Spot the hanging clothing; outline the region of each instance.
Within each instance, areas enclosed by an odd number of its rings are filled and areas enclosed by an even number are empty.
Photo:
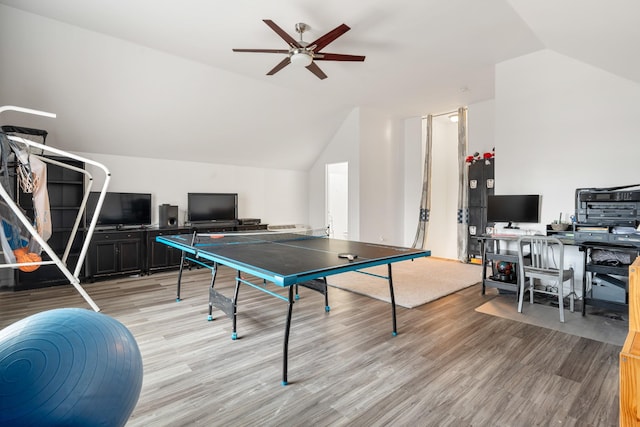
[[[17,164],[17,177],[20,188],[26,193],[32,193],[34,217],[34,227],[43,240],[47,240],[52,236],[51,214],[47,186],[47,168],[45,163],[36,157],[32,157],[24,144],[8,139],[4,133],[0,133],[2,154],[0,166],[2,178],[1,184],[13,198],[13,189],[10,183],[8,170],[9,166],[8,159],[10,151],[14,153]],[[42,249],[35,239],[26,237],[29,233],[22,229],[17,218],[5,204],[6,209],[0,209],[0,216],[2,229],[0,235],[5,261],[15,263],[15,256],[7,249],[14,251],[19,250],[22,255],[22,249],[28,247],[28,253],[40,254]]]
[[[33,189],[33,201],[36,229],[41,237],[46,241],[51,237],[52,233],[51,216],[49,198],[47,188],[47,171],[46,164],[39,159],[31,156],[30,161]],[[40,253],[41,249],[33,238],[30,247],[30,251]]]

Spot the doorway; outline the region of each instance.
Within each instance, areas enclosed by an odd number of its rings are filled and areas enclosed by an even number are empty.
[[[329,232],[329,237],[340,239],[348,239],[348,174],[348,162],[332,163],[326,165],[326,185],[325,189],[326,207],[326,214],[325,223],[327,224]]]
[[[459,183],[458,166],[458,124],[452,122],[447,115],[433,116],[432,145],[432,178],[431,195],[431,208],[426,248],[431,250],[432,256],[454,260],[458,259],[457,248],[457,199]]]

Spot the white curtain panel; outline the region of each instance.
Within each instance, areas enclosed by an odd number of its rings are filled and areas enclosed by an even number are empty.
[[[459,181],[458,200],[457,223],[457,249],[458,259],[464,262],[468,261],[467,245],[468,241],[468,210],[467,177],[467,169],[465,163],[465,159],[468,151],[467,134],[467,110],[461,106],[458,110],[458,169]]]
[[[431,180],[432,126],[433,116],[429,114],[426,119],[427,120],[426,129],[426,139],[422,189],[418,225],[413,245],[413,248],[417,248],[424,249],[426,244],[428,231],[431,197]]]

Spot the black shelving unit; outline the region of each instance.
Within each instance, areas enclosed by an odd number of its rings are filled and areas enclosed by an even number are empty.
[[[485,234],[487,225],[486,212],[487,201],[488,195],[494,194],[494,176],[495,158],[486,160],[480,160],[468,165],[468,205],[469,217],[468,222],[467,257],[470,262],[479,263],[482,257],[481,248],[478,237]]]
[[[618,312],[626,312],[628,309],[628,300],[629,294],[628,283],[629,265],[623,265],[617,266],[597,264],[591,261],[591,255],[593,251],[598,249],[605,250],[629,252],[631,262],[640,254],[640,248],[625,246],[617,246],[595,243],[581,243],[580,250],[584,252],[584,272],[582,287],[583,298],[582,311],[583,317],[586,313],[586,306],[588,305]],[[622,297],[617,300],[603,295],[594,294],[594,287],[593,282],[600,279],[613,289],[618,289],[619,293]],[[592,284],[591,289],[587,292],[587,282],[589,279]]]
[[[482,263],[482,294],[484,295],[488,286],[503,291],[511,292],[515,293],[519,292],[518,273],[518,267],[519,259],[517,250],[510,250],[506,248],[508,242],[517,240],[517,238],[501,237],[494,237],[485,235],[480,237],[478,241],[481,247]],[[508,276],[503,276],[498,268],[500,262],[510,263],[512,266],[512,274]]]
[[[57,256],[62,257],[71,234],[83,198],[85,185],[83,173],[65,168],[55,164],[47,163],[47,186],[50,208],[52,234],[47,242]],[[33,272],[24,272],[18,269],[15,270],[15,290],[33,289],[70,283],[56,265],[42,265]],[[17,203],[25,212],[27,217],[33,221],[34,215],[32,194],[22,192],[15,179],[16,186]],[[82,223],[80,229],[76,235],[66,263],[70,272],[75,269],[83,241]],[[60,157],[49,156],[50,159],[81,169],[85,167],[83,162]],[[43,250],[42,255],[43,261],[51,260]],[[81,270],[80,277],[84,274]]]

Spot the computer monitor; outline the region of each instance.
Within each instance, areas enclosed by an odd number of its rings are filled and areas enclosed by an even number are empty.
[[[504,222],[508,223],[507,228],[518,228],[513,223],[540,223],[540,195],[489,195],[487,201],[487,222],[490,223]]]

